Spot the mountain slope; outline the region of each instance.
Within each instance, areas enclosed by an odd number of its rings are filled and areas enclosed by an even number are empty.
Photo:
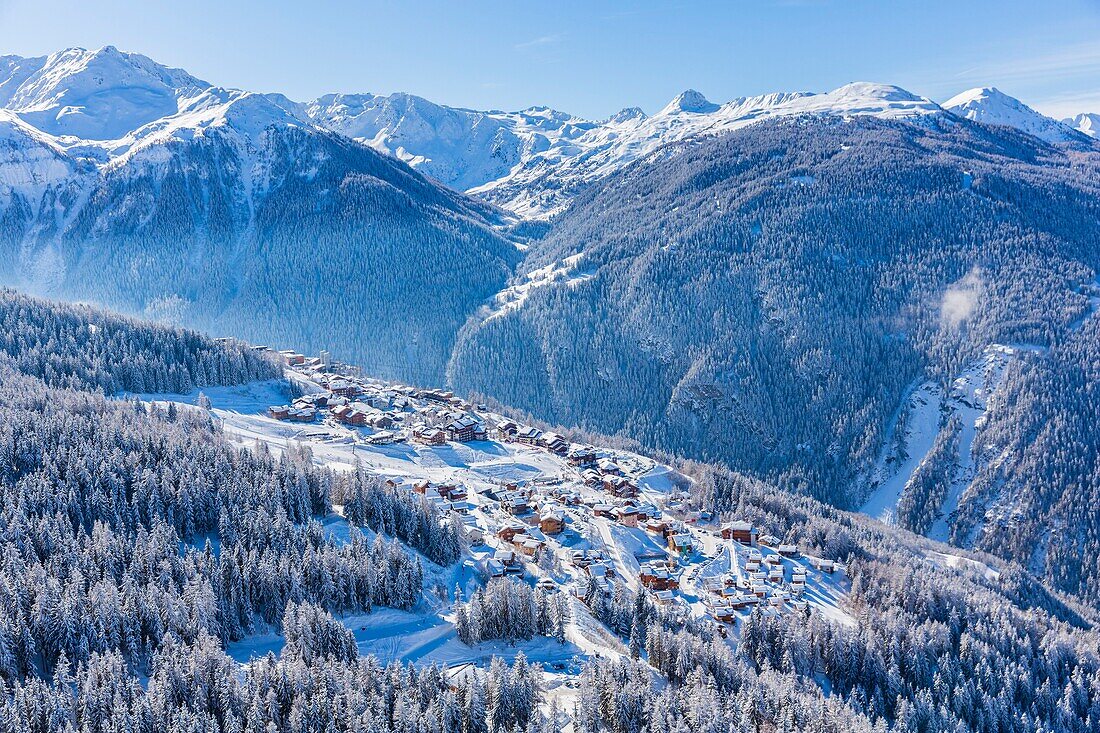
[[[539,282],[518,302],[502,303],[461,335],[449,373],[456,388],[491,394],[554,422],[636,437],[648,445],[732,465],[843,506],[860,506],[864,491],[859,477],[871,468],[886,437],[886,428],[910,385],[925,378],[947,383],[990,343],[1053,344],[1091,311],[1086,286],[1096,277],[1100,189],[1096,157],[1072,157],[1012,129],[976,127],[946,116],[915,124],[871,119],[790,119],[746,127],[726,136],[668,146],[583,195],[525,262],[516,283]],[[545,270],[561,274],[531,281],[529,275]],[[504,378],[506,365],[525,378]]]
[[[1100,137],[1100,114],[1090,113],[1082,113],[1074,117],[1063,120],[1063,124],[1067,125],[1088,136],[1094,138]]]
[[[1037,112],[1020,101],[992,87],[984,87],[965,91],[943,103],[943,108],[967,119],[983,123],[1012,127],[1051,143],[1082,142],[1082,137],[1074,127],[1049,118]]]
[[[54,54],[20,84],[0,118],[0,241],[2,281],[53,296],[97,302],[128,312],[234,333],[257,340],[273,338],[302,349],[328,348],[344,357],[359,360],[382,374],[438,384],[456,331],[484,300],[502,287],[520,256],[515,246],[498,232],[499,213],[416,174],[402,163],[295,115],[294,107],[268,96],[213,87],[179,72],[111,49]],[[82,130],[112,139],[88,140],[37,130],[28,119],[55,130],[69,124],[74,106],[108,128]]]

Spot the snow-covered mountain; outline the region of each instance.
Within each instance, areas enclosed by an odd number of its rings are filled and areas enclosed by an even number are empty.
[[[943,103],[943,108],[967,119],[983,123],[1012,127],[1051,143],[1078,142],[1082,139],[1076,128],[1045,116],[1018,100],[992,87],[982,87],[965,91]]]
[[[59,297],[94,302],[129,312],[248,336],[343,351],[369,361],[369,353],[377,354],[376,371],[439,382],[455,331],[480,304],[503,286],[520,254],[497,230],[500,212],[418,174],[400,161],[317,125],[286,98],[217,87],[143,57],[107,48],[94,51],[75,49],[36,59],[4,58],[0,65],[0,89],[8,109],[0,109],[0,282]],[[305,327],[316,310],[328,311],[327,325]],[[374,327],[353,332],[341,325],[353,322]]]
[[[630,107],[603,121],[585,120],[544,107],[515,112],[484,112],[440,106],[411,95],[328,95],[304,107],[311,120],[394,155],[452,187],[473,193],[523,216],[539,218],[562,212],[581,189],[666,144],[695,135],[722,132],[773,117],[806,114],[870,115],[890,118],[939,113],[939,107],[930,101],[889,85],[854,83],[825,94],[782,93],[740,98],[719,106],[694,90],[685,91],[652,116]]]
[[[212,128],[236,130],[251,139],[270,126],[327,129],[352,138],[401,161],[453,189],[473,194],[526,218],[544,218],[563,212],[581,190],[662,146],[689,137],[730,131],[770,118],[806,115],[868,116],[911,119],[951,111],[963,118],[1015,127],[1050,142],[1081,142],[1097,122],[1087,114],[1065,124],[1042,116],[1024,104],[992,88],[970,90],[946,102],[944,107],[894,86],[862,82],[849,84],[827,93],[788,92],[738,98],[718,105],[694,89],[683,92],[652,116],[630,107],[604,120],[589,120],[543,106],[515,112],[476,110],[444,106],[410,94],[330,94],[302,104],[279,94],[259,94],[216,87],[181,70],[165,67],[144,56],[108,47],[94,51],[69,49],[41,58],[0,57],[0,107],[11,113],[0,118],[4,139],[18,138],[30,146],[26,172],[7,171],[5,180],[41,178],[43,161],[54,161],[56,154],[104,167],[133,159],[163,158],[159,147],[171,141],[201,138]],[[3,162],[9,169],[20,158],[8,144]]]
[[[1080,132],[1093,138],[1100,137],[1100,114],[1092,113],[1082,113],[1070,118],[1062,119],[1062,123],[1071,127]]]

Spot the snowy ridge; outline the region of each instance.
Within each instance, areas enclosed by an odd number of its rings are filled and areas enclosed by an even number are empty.
[[[256,139],[268,126],[317,126],[354,139],[402,161],[453,189],[477,195],[526,218],[546,218],[565,210],[579,191],[664,145],[690,137],[725,132],[769,119],[805,115],[864,116],[910,120],[943,113],[944,109],[928,99],[887,84],[855,82],[825,93],[785,92],[738,98],[719,105],[693,89],[683,92],[650,117],[638,108],[627,108],[605,120],[588,120],[543,106],[517,111],[481,111],[441,105],[411,94],[330,94],[302,104],[277,93],[259,94],[216,87],[183,71],[163,66],[146,57],[109,46],[93,51],[75,48],[36,58],[0,57],[0,106],[37,133],[48,147],[104,167],[135,158],[140,150],[201,136],[211,128],[232,128],[245,139]],[[1051,142],[1084,141],[1097,122],[1086,114],[1067,125],[1050,119],[992,88],[963,92],[944,107],[969,120],[1013,126]]]
[[[1100,114],[1090,113],[1084,113],[1062,120],[1062,123],[1071,127],[1079,132],[1092,138],[1096,138],[1100,137]]]
[[[505,178],[469,190],[521,215],[536,218],[551,216],[565,210],[574,195],[588,185],[667,144],[695,136],[731,131],[768,119],[806,115],[834,115],[845,117],[868,115],[891,119],[913,118],[943,112],[935,103],[894,86],[861,82],[847,85],[824,94],[797,92],[738,98],[722,105],[713,104],[695,90],[684,91],[654,116],[617,116],[565,144],[556,145],[536,155]]]
[[[1022,131],[1051,143],[1080,141],[1081,137],[1075,127],[1056,121],[1041,114],[1025,104],[993,87],[983,87],[965,91],[943,103],[943,108],[969,120],[990,124],[1011,127]]]

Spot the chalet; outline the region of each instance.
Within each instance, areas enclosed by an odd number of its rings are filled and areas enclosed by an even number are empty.
[[[420,443],[431,446],[441,446],[446,444],[447,440],[447,436],[444,431],[434,427],[420,426],[413,430],[413,439]]]
[[[577,550],[572,552],[570,556],[570,561],[575,567],[582,568],[586,568],[594,562],[597,562],[600,558],[600,554],[594,550],[589,549],[587,550]]]
[[[618,521],[625,526],[630,527],[637,527],[639,523],[638,511],[636,507],[632,506],[625,506],[615,509],[615,514]]]
[[[638,486],[625,477],[612,475],[602,477],[603,489],[614,496],[621,498],[632,498],[638,495]]]
[[[290,407],[286,405],[280,406],[271,406],[268,408],[268,412],[271,417],[278,420],[285,420],[289,418]]]
[[[670,590],[660,590],[652,593],[655,603],[659,606],[667,606],[673,603],[674,599],[674,593]]]
[[[289,410],[288,417],[290,420],[300,422],[312,422],[316,419],[317,413],[316,409],[311,406],[307,407],[293,407]]]
[[[610,566],[602,562],[593,562],[583,567],[587,574],[591,577],[607,578],[609,576],[613,576],[614,572]]]
[[[730,598],[728,602],[733,609],[742,609],[751,606],[759,605],[760,598],[758,596],[751,594],[742,594]]]
[[[512,543],[517,534],[525,534],[527,529],[525,525],[517,522],[510,522],[501,526],[496,532],[496,536],[502,540],[507,542]]]
[[[542,431],[533,427],[523,427],[517,431],[515,438],[516,441],[523,444],[532,445],[536,445],[542,435]]]
[[[458,415],[449,421],[443,426],[443,430],[447,433],[449,439],[458,442],[469,442],[475,440],[475,435],[479,434],[484,436],[484,429],[476,418],[469,415]]]
[[[516,516],[527,513],[530,510],[527,497],[520,492],[510,492],[502,497],[500,503],[503,510],[512,516]]]
[[[669,528],[667,522],[656,518],[651,518],[646,521],[643,526],[646,531],[651,533],[661,535],[663,539],[667,535]]]
[[[359,387],[355,383],[343,378],[338,378],[330,381],[328,385],[329,391],[333,394],[345,397],[352,397],[359,393]]]
[[[777,549],[778,553],[784,557],[791,558],[797,558],[801,555],[797,546],[793,544],[780,544]]]
[[[496,435],[499,441],[510,441],[515,439],[520,427],[514,421],[508,420],[504,420],[496,425]]]
[[[744,521],[732,521],[721,526],[721,535],[723,539],[736,541],[751,546],[756,544],[758,539],[758,533],[751,523]]]
[[[581,477],[586,486],[594,487],[599,486],[602,482],[602,478],[600,473],[593,469],[589,469],[582,472]]]
[[[736,619],[736,614],[734,608],[730,605],[724,603],[720,603],[709,606],[708,610],[712,618],[720,623],[734,623]]]
[[[365,425],[368,417],[366,412],[347,405],[342,405],[332,409],[331,414],[335,419],[344,424],[358,426]]]
[[[328,404],[329,395],[322,393],[313,393],[309,394],[303,395],[295,400],[295,404],[310,405],[317,407],[326,407]]]
[[[535,586],[536,588],[544,591],[545,592],[555,592],[558,588],[558,584],[551,578],[544,577],[544,578],[539,579]]]
[[[768,582],[775,583],[779,583],[783,582],[784,576],[784,571],[782,567],[773,567],[769,572],[767,578]]]
[[[543,546],[543,542],[532,537],[524,536],[518,536],[513,543],[519,552],[528,557],[535,557]]]
[[[597,463],[597,469],[603,474],[620,475],[622,471],[618,464],[609,458],[600,458]]]
[[[573,445],[566,455],[568,462],[572,465],[578,467],[587,467],[595,464],[597,457],[595,450],[589,446]]]
[[[551,494],[560,502],[568,506],[575,506],[581,503],[581,495],[573,488],[561,486],[552,490]]]
[[[504,568],[505,573],[516,574],[522,574],[523,570],[522,563],[516,553],[510,550],[498,550],[494,552],[493,559],[500,563]]]
[[[674,590],[679,587],[678,581],[674,575],[666,568],[659,567],[652,564],[643,564],[639,570],[639,582],[648,589],[657,591]]]
[[[434,487],[437,495],[448,501],[464,501],[467,497],[467,492],[464,487],[454,484],[439,484]]]
[[[669,549],[674,552],[682,554],[690,553],[693,548],[693,542],[689,533],[675,533],[668,536],[667,541]]]
[[[440,404],[451,404],[454,399],[453,392],[436,389],[431,389],[427,390],[421,390],[415,394],[419,399]]]
[[[569,442],[562,436],[556,433],[550,432],[542,435],[538,440],[539,445],[556,454],[563,455],[569,450]]]
[[[394,423],[394,421],[392,417],[382,412],[375,411],[368,416],[367,423],[372,427],[380,429],[386,429],[392,427]]]
[[[539,527],[542,532],[549,535],[557,534],[563,531],[565,524],[563,515],[558,512],[549,512],[542,514],[539,520]]]
[[[833,560],[820,558],[810,558],[810,564],[815,568],[821,571],[829,573],[833,573],[836,568],[836,564]]]
[[[764,545],[770,547],[777,547],[781,542],[778,538],[773,535],[767,534],[768,535],[763,535],[758,538],[759,544]]]
[[[615,518],[615,507],[609,504],[603,503],[597,503],[592,508],[593,515],[597,517],[609,518],[611,519]]]
[[[471,545],[481,545],[484,541],[484,532],[476,523],[472,517],[463,520],[464,533],[467,540]]]
[[[383,430],[375,433],[367,438],[367,442],[374,445],[387,445],[398,441],[398,436],[392,432]]]

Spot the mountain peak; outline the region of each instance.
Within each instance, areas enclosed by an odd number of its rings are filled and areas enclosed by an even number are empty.
[[[609,118],[607,122],[614,123],[619,123],[637,119],[646,119],[647,116],[641,108],[637,107],[629,107],[621,110]]]
[[[681,93],[663,108],[659,114],[676,114],[685,112],[690,113],[710,113],[718,110],[719,106],[711,102],[701,93],[693,89],[689,89]]]
[[[1043,115],[1017,99],[993,87],[978,87],[963,92],[948,100],[943,104],[943,108],[963,118],[981,123],[1011,127],[1017,129],[1051,143],[1075,141],[1081,139],[1079,133],[1071,127]]]
[[[1076,130],[1081,133],[1093,138],[1100,138],[1100,114],[1092,113],[1082,113],[1070,118],[1062,119],[1062,123]]]

